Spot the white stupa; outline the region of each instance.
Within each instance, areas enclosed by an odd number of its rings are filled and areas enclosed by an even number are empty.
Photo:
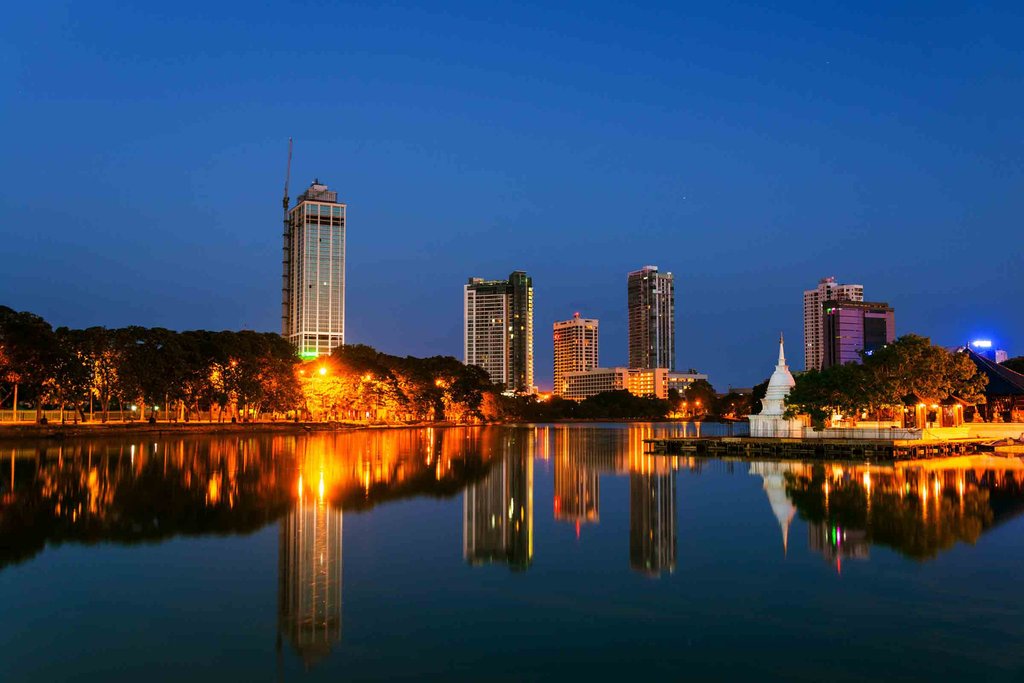
[[[778,362],[768,384],[766,395],[762,400],[762,409],[758,415],[752,415],[748,417],[750,424],[750,436],[755,437],[773,437],[790,438],[801,437],[803,433],[803,423],[798,419],[785,419],[784,414],[786,409],[784,401],[795,384],[795,380],[790,372],[784,356],[784,340],[780,333]]]

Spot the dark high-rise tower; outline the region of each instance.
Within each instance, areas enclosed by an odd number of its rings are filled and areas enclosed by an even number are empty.
[[[662,368],[675,369],[674,279],[672,273],[659,273],[657,266],[646,266],[639,270],[629,273],[627,283],[629,339],[629,367],[636,369]]]

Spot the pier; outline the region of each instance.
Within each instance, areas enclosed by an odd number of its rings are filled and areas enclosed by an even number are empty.
[[[762,437],[681,437],[645,439],[645,452],[657,455],[690,455],[720,457],[742,457],[759,459],[840,460],[854,459],[876,461],[912,460],[967,455],[991,451],[986,445],[987,439],[929,440],[877,439],[817,439]]]

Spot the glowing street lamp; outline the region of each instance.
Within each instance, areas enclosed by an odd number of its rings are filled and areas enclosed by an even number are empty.
[[[319,373],[321,376],[325,376],[327,374],[327,370],[326,366],[321,366],[319,369]]]

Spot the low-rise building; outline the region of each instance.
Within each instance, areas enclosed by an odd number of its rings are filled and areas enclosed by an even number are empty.
[[[696,380],[707,380],[707,374],[674,372],[664,368],[643,369],[616,367],[614,368],[595,368],[587,371],[566,373],[565,378],[566,389],[562,397],[579,401],[606,391],[627,390],[637,396],[642,396],[666,399],[671,388],[683,392]]]

